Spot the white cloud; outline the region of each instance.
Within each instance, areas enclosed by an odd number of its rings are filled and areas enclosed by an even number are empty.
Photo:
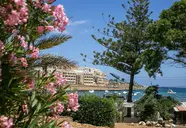
[[[87,20],[79,20],[81,21],[76,21],[72,22],[72,20],[69,24],[69,25],[74,26],[84,24],[88,22]]]

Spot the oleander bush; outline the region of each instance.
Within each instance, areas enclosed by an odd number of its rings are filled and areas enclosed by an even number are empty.
[[[65,78],[63,78],[62,74],[55,72],[49,74],[45,72],[37,71],[33,70],[32,64],[38,59],[40,49],[48,48],[60,44],[49,41],[49,43],[39,42],[39,39],[48,33],[55,30],[59,32],[64,32],[65,28],[68,23],[68,19],[65,13],[62,5],[58,5],[54,4],[55,0],[0,0],[0,32],[1,30],[0,39],[0,128],[58,128],[60,124],[55,120],[64,110],[64,106],[73,111],[77,111],[78,107],[78,97],[77,93],[66,94]],[[68,123],[64,123],[64,127],[70,127]]]
[[[113,100],[108,99],[104,98],[101,98],[97,96],[93,95],[84,95],[79,98],[79,102],[80,106],[78,111],[72,114],[73,120],[75,120],[81,123],[86,123],[98,126],[105,126],[114,127],[115,118],[116,114],[116,108]]]

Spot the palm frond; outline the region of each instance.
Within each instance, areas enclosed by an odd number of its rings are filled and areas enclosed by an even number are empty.
[[[62,56],[57,56],[49,54],[44,54],[46,55],[42,55],[38,58],[37,62],[36,60],[33,66],[36,67],[60,67],[64,69],[66,69],[75,68],[77,63],[74,61],[72,61]]]
[[[42,37],[37,40],[36,41],[34,44],[34,46],[39,48],[41,50],[48,49],[63,43],[69,39],[72,38],[70,35],[68,35],[61,33],[57,33],[53,34],[48,34]]]

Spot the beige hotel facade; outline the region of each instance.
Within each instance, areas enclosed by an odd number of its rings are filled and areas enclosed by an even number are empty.
[[[54,71],[55,69],[57,73],[58,72],[62,73],[65,78],[66,78],[67,84],[73,85],[77,85],[94,86],[107,86],[108,84],[108,80],[106,80],[106,74],[100,70],[95,68],[83,67],[79,67],[71,69],[66,70],[62,68],[58,67],[50,67],[47,69],[49,73]],[[42,68],[36,68],[36,70],[42,70]]]

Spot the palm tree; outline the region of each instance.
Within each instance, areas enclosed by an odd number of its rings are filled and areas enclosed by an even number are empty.
[[[60,67],[64,69],[66,69],[75,68],[76,66],[76,62],[72,61],[61,56],[57,56],[49,54],[44,54],[46,55],[41,55],[35,62],[33,66],[34,67],[42,67],[43,71],[45,71],[47,73],[48,66],[49,67]]]
[[[43,50],[48,49],[63,43],[68,40],[72,38],[71,36],[61,33],[49,33],[47,34],[42,36],[34,42],[34,46],[40,48],[38,49]]]
[[[55,67],[62,67],[63,69],[67,69],[76,67],[76,62],[70,60],[62,56],[57,56],[49,54],[43,54],[45,55],[41,55],[37,60],[30,60],[30,64],[31,66],[30,68],[38,67],[42,67],[45,72],[47,72],[47,68],[52,66]],[[70,35],[63,34],[63,33],[56,32],[52,32],[45,35],[43,35],[38,39],[34,42],[34,46],[39,48],[41,50],[45,50],[53,47],[63,43],[72,38]]]

